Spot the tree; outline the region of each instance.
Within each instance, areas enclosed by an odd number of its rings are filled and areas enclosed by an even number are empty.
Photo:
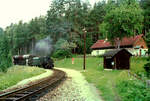
[[[11,44],[12,54],[29,54],[33,49],[35,45],[35,42],[46,37],[47,35],[48,37],[46,26],[46,17],[44,16],[39,16],[41,17],[37,17],[33,19],[28,23],[24,23],[23,21],[20,21],[16,24],[11,24],[11,25],[6,27],[5,32],[6,35],[7,33],[9,40],[9,41],[12,45]]]
[[[7,71],[7,67],[8,69],[12,64],[12,58],[10,49],[10,45],[7,37],[5,36],[7,35],[0,35],[0,71],[4,71],[3,72]]]
[[[104,21],[102,25],[100,26],[105,29],[102,30],[106,33],[104,33],[105,37],[107,37],[109,40],[114,41],[115,38],[116,40],[116,38],[120,40],[121,39],[124,37],[134,36],[135,35],[139,33],[141,33],[142,29],[142,25],[143,19],[144,18],[142,14],[143,12],[138,3],[137,2],[129,4],[128,3],[124,4],[126,3],[121,4],[117,7],[112,9],[111,11],[107,12],[106,16],[104,17]]]
[[[143,27],[144,31],[145,35],[147,31],[148,32],[150,28],[150,0],[141,0],[141,2],[140,2],[142,9],[143,7],[144,13],[144,29]]]
[[[65,39],[66,40],[70,43],[75,43],[78,47],[80,44],[80,42],[82,42],[83,35],[83,31],[82,31],[84,27],[87,27],[88,19],[87,21],[88,11],[88,4],[85,2],[80,1],[82,0],[53,0],[52,5],[51,3],[50,10],[48,12],[47,22],[47,26],[48,32],[53,39],[55,44],[61,38]],[[79,48],[81,48],[80,46]]]
[[[0,26],[0,35],[3,34],[3,30]]]
[[[69,42],[68,41],[63,39],[59,39],[54,46],[55,50],[54,54],[53,52],[53,57],[58,58],[59,58],[62,57],[60,58],[71,57],[72,56],[71,51],[72,49],[76,47],[76,44]]]
[[[76,47],[76,44],[70,42],[70,44],[67,40],[61,39],[59,39],[55,45],[54,48],[55,46],[55,50],[71,50]]]
[[[89,19],[88,23],[89,31],[90,35],[92,35],[92,40],[94,44],[99,38],[100,35],[102,39],[102,36],[100,32],[101,28],[99,28],[99,25],[103,22],[105,14],[106,14],[106,10],[105,9],[106,3],[103,1],[101,1],[97,3],[96,2],[93,8],[90,12],[88,17]]]
[[[66,3],[69,1],[67,0],[53,0],[51,6],[50,4],[50,9],[47,13],[49,14],[47,14],[48,16],[46,21],[47,29],[48,33],[50,34],[51,38],[53,38],[55,44],[57,42],[59,38],[63,38],[67,39],[68,38],[68,34],[67,33],[71,28],[70,26],[72,25],[66,20],[64,16],[65,16],[65,5],[69,3]]]
[[[15,54],[15,50],[14,52],[15,48],[14,46],[15,44],[15,37],[14,37],[16,33],[15,32],[16,27],[17,29],[17,24],[10,23],[12,24],[11,25],[6,27],[5,29],[5,33],[4,31],[5,35],[7,35],[9,42],[11,45],[11,49],[12,55]]]
[[[144,66],[145,72],[146,70],[147,77],[150,77],[150,31],[149,31],[146,36],[146,40],[148,48],[148,55],[147,62]]]
[[[29,40],[32,42],[30,42],[32,50],[31,48],[32,52],[34,49],[34,48],[36,41],[37,41],[41,39],[46,37],[47,35],[48,37],[46,26],[46,17],[44,16],[39,16],[41,17],[36,17],[33,19],[28,23],[29,33],[30,37],[29,35]]]
[[[133,4],[139,2],[139,0],[116,0],[117,5],[124,4],[129,4],[127,5]]]

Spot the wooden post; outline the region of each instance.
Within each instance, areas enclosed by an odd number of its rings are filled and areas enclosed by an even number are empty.
[[[12,33],[12,40],[11,38],[12,45],[11,49],[12,47],[12,56],[14,53],[14,42],[13,35],[13,31]]]
[[[130,69],[130,58],[129,56],[128,63],[129,68],[128,66],[129,71]]]
[[[106,58],[104,56],[104,61],[103,66],[104,64],[104,70],[106,67]]]
[[[114,66],[116,70],[116,65],[117,65],[116,61],[116,57],[114,57]]]

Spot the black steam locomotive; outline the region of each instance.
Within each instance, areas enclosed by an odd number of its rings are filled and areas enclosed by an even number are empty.
[[[50,57],[44,56],[43,57],[31,55],[17,55],[13,56],[13,61],[14,65],[23,65],[36,66],[41,67],[47,69],[53,69],[54,67],[54,63],[52,59]]]

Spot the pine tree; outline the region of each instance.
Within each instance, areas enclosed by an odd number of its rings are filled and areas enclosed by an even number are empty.
[[[0,35],[3,34],[3,30],[0,26]]]
[[[0,71],[4,71],[3,72],[7,71],[7,67],[8,69],[12,64],[12,58],[11,54],[10,47],[8,39],[5,35],[0,35]]]

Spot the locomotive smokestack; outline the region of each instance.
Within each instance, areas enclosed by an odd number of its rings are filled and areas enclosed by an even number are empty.
[[[50,55],[52,51],[53,47],[52,49],[52,38],[51,40],[50,36],[47,37],[43,39],[38,41],[35,45],[34,52],[33,50],[33,55],[44,56]]]

